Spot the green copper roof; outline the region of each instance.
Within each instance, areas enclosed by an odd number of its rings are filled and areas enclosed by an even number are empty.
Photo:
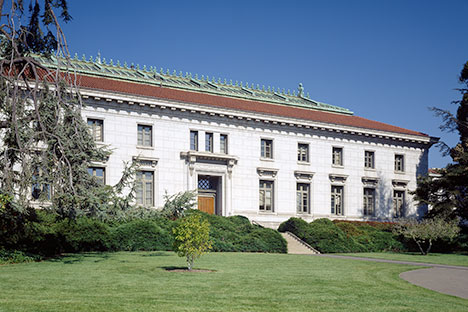
[[[125,62],[122,65],[118,60],[115,64],[111,58],[108,63],[104,57],[101,60],[100,53],[94,60],[92,56],[87,59],[84,54],[80,60],[76,54],[71,60],[70,68],[77,73],[131,81],[199,92],[250,100],[274,103],[284,105],[351,115],[354,113],[345,108],[323,103],[310,99],[308,94],[304,96],[304,88],[300,83],[297,91],[292,92],[263,86],[246,83],[218,78],[217,81],[214,77],[210,78],[207,76],[173,71],[160,69],[152,66],[148,68],[133,64],[129,65]],[[46,66],[54,68],[60,63],[60,67],[66,67],[63,57],[59,63],[56,57],[49,59],[39,56],[39,60]]]

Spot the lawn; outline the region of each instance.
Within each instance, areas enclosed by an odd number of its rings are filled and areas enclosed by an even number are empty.
[[[138,252],[130,253],[120,252],[116,253],[93,253],[72,255],[59,259],[35,263],[29,263],[0,266],[0,311],[299,311],[466,311],[468,300],[441,294],[412,285],[398,277],[399,273],[415,268],[411,266],[298,255],[241,253],[211,253],[195,262],[195,268],[217,270],[210,273],[183,273],[169,272],[164,268],[184,266],[184,260],[169,252]]]
[[[373,253],[345,253],[340,255],[360,257],[366,257],[371,258],[392,260],[417,262],[439,264],[451,265],[464,266],[468,266],[468,255],[456,254],[442,254],[434,253],[427,255],[422,255],[418,253],[403,253],[381,252],[377,252]]]

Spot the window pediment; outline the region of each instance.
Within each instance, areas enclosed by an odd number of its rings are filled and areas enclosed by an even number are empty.
[[[365,187],[375,187],[377,186],[379,182],[379,178],[371,177],[362,177],[362,183],[363,183]]]
[[[315,173],[314,172],[304,171],[294,171],[294,174],[297,180],[304,180],[311,181]]]
[[[329,178],[332,183],[339,183],[344,184],[346,182],[348,175],[333,174],[329,174]]]
[[[275,178],[279,170],[279,169],[270,168],[266,168],[258,167],[257,170],[258,175],[261,177],[268,177]]]

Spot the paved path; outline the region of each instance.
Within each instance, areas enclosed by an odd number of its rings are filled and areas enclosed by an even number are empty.
[[[420,269],[404,272],[400,274],[400,277],[413,284],[442,293],[460,297],[468,300],[468,267],[437,264],[412,262],[391,260],[368,258],[355,257],[351,256],[329,255],[320,254],[314,256],[357,260],[388,263],[403,264],[408,265],[430,267],[428,268]]]

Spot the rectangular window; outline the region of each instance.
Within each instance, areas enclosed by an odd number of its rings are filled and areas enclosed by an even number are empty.
[[[260,180],[259,185],[259,210],[262,211],[268,211],[273,212],[274,189],[274,182],[272,181],[268,181]]]
[[[213,152],[213,133],[206,132],[205,135],[205,151],[209,152]]]
[[[297,212],[300,213],[309,213],[310,211],[310,184],[302,183],[297,183]]]
[[[87,123],[90,128],[91,134],[95,142],[103,142],[103,120],[96,119],[92,119],[88,118],[87,121]]]
[[[190,131],[190,150],[197,151],[198,151],[198,131]]]
[[[375,153],[372,151],[365,151],[364,164],[365,162],[365,168],[370,169],[374,169],[375,167],[374,163]]]
[[[373,216],[374,214],[375,200],[375,189],[371,188],[364,188],[363,199],[363,214],[366,216]]]
[[[32,181],[33,183],[31,189],[31,195],[34,200],[50,200],[51,198],[51,185],[45,181],[42,169],[36,169],[33,176],[32,177]]]
[[[309,162],[309,144],[299,143],[298,144],[298,161],[305,162]]]
[[[105,168],[101,167],[89,167],[88,169],[88,173],[95,178],[100,185],[105,185]]]
[[[332,150],[332,164],[338,166],[343,166],[343,148],[339,147],[333,147]]]
[[[403,217],[404,215],[405,201],[405,191],[394,190],[393,195],[393,216],[396,218]]]
[[[228,135],[224,134],[221,134],[220,137],[220,153],[227,154],[228,154]]]
[[[394,167],[395,171],[399,172],[403,172],[405,171],[404,164],[404,155],[397,155],[399,154],[395,155],[395,163]]]
[[[261,157],[263,158],[267,158],[272,159],[273,157],[273,141],[268,139],[261,139]]]
[[[140,146],[152,146],[152,126],[144,125],[138,125],[138,140],[137,145]]]
[[[331,186],[331,214],[338,215],[343,215],[344,213],[343,206],[343,186]]]
[[[154,173],[151,171],[138,171],[136,174],[136,201],[138,205],[150,207],[154,205],[154,198],[153,194],[154,186]]]

